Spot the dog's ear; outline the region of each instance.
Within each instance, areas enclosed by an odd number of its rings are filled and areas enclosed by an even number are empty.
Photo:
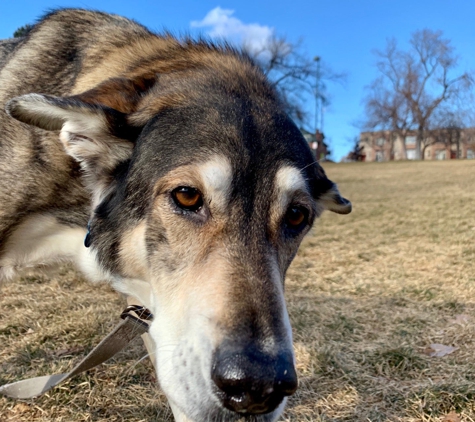
[[[140,132],[140,128],[131,127],[127,121],[127,114],[104,105],[85,102],[78,97],[57,97],[35,94],[29,94],[12,99],[5,108],[11,116],[22,122],[50,131],[60,131],[60,139],[67,153],[81,164],[85,177],[85,186],[92,192],[95,202],[101,198],[113,179],[114,170],[121,164],[129,159],[133,151],[134,143]]]
[[[141,127],[137,127],[128,123],[127,116],[135,111],[141,98],[156,83],[154,78],[140,77],[135,79],[117,78],[110,79],[90,90],[74,96],[66,97],[58,97],[36,94],[30,94],[14,98],[6,106],[7,112],[13,117],[22,122],[50,131],[61,130],[60,138],[63,143],[67,153],[77,160],[87,171],[98,170],[91,167],[98,167],[109,168],[118,162],[128,158],[133,148],[133,143],[140,133]]]
[[[352,205],[350,201],[340,195],[337,186],[333,182],[329,181],[332,185],[328,190],[320,195],[319,201],[323,206],[327,210],[340,214],[349,214],[352,210]]]
[[[133,148],[133,141],[136,136],[135,129],[128,126],[125,114],[111,108],[97,104],[90,104],[73,97],[57,97],[35,94],[29,94],[12,99],[7,103],[6,110],[11,116],[20,121],[49,131],[55,131],[60,130],[60,138],[67,153],[79,162],[86,170],[91,171],[105,170],[114,166],[118,162],[128,158]]]
[[[124,78],[113,78],[109,79],[92,89],[70,98],[79,100],[79,101],[91,104],[97,104],[111,108],[125,114],[130,114],[136,111],[140,101],[151,88],[156,84],[157,80],[155,76],[149,76],[143,75],[132,79]]]
[[[341,196],[336,184],[328,179],[322,167],[317,162],[314,166],[309,167],[309,171],[315,173],[310,178],[310,182],[313,195],[316,200],[324,209],[340,214],[349,214],[352,210],[352,205],[350,201]]]

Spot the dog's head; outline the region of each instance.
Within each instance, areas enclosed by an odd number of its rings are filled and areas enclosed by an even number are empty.
[[[109,274],[118,290],[134,296],[151,309],[155,317],[150,332],[154,341],[159,381],[170,401],[178,419],[195,421],[222,420],[272,421],[280,414],[287,396],[297,389],[291,330],[284,298],[284,277],[303,237],[324,209],[344,214],[351,212],[351,204],[343,198],[313,157],[299,130],[283,111],[271,87],[252,65],[240,59],[242,63],[234,72],[231,65],[220,71],[207,68],[150,78],[114,79],[78,96],[61,98],[33,94],[16,98],[9,103],[8,110],[17,119],[47,130],[61,130],[60,137],[68,154],[82,164],[86,187],[91,190],[93,204],[88,241],[103,272]]]

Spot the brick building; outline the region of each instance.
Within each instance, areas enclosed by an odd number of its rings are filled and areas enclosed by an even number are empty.
[[[300,129],[303,135],[310,147],[316,159],[320,161],[325,161],[330,153],[328,146],[324,141],[325,137],[323,133],[317,130],[316,133],[312,133],[305,130],[306,129]]]
[[[426,160],[464,159],[475,159],[475,128],[446,128],[429,131],[421,144],[421,153]],[[403,136],[391,131],[378,131],[374,132],[362,132],[360,135],[359,145],[362,150],[363,161],[416,160],[416,137],[417,133],[414,131],[409,131]]]

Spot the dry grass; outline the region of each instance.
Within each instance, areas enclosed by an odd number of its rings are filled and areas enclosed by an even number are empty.
[[[347,217],[326,213],[303,245],[288,274],[287,294],[294,333],[300,379],[300,390],[291,400],[283,421],[382,421],[442,421],[451,411],[461,415],[461,421],[475,421],[475,161],[441,162],[327,165],[327,172],[354,205],[354,212]],[[67,370],[115,324],[122,301],[105,286],[93,287],[65,269],[61,276],[50,279],[37,276],[23,279],[19,284],[3,286],[0,299],[0,384],[27,377]],[[105,364],[36,400],[17,402],[0,398],[0,421],[172,421],[164,396],[154,385],[155,380],[148,360],[138,362],[145,352],[138,344]],[[432,342],[459,347],[457,351],[444,357],[430,357],[424,352]]]

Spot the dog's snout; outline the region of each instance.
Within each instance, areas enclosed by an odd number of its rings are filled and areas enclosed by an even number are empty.
[[[294,393],[297,388],[297,377],[291,353],[283,353],[276,356],[270,356],[255,349],[248,349],[239,351],[216,352],[212,372],[212,378],[218,389],[217,395],[225,407],[236,412],[247,414],[261,414],[270,412],[277,408],[284,398]]]

